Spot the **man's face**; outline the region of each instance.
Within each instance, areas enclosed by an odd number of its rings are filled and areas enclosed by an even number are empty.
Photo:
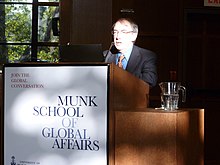
[[[137,33],[133,33],[133,30],[129,22],[125,21],[121,22],[116,22],[116,23],[113,30],[114,42],[115,46],[119,51],[123,53],[126,52],[126,51],[133,43],[136,39],[137,37]]]

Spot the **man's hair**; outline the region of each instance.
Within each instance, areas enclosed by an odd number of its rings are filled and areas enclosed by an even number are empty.
[[[129,22],[132,28],[132,30],[134,33],[138,33],[138,25],[130,18],[120,18],[113,24],[112,29],[113,31],[114,28],[116,23],[118,22],[122,23],[125,22]]]

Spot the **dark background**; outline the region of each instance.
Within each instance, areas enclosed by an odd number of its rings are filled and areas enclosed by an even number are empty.
[[[158,56],[158,72],[159,78],[158,82],[173,80],[179,81],[187,88],[187,102],[179,106],[186,107],[205,108],[205,164],[215,165],[220,164],[220,122],[219,118],[220,112],[220,86],[219,88],[220,80],[219,74],[220,70],[220,8],[216,7],[204,7],[204,0],[158,0],[154,1],[146,0],[98,0],[88,1],[66,0],[61,2],[61,34],[60,38],[61,44],[72,43],[101,43],[104,49],[108,49],[112,39],[110,31],[113,22],[119,17],[128,16],[132,18],[138,23],[140,32],[136,43],[137,45],[154,51]],[[158,86],[151,90],[150,97],[150,107],[156,107],[160,106],[160,97],[159,99],[160,90]],[[174,71],[174,77],[170,77],[170,71]]]

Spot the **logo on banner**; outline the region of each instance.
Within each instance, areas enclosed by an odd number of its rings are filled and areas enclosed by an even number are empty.
[[[9,164],[13,165],[16,165],[15,158],[15,156],[12,156],[11,159],[11,163]]]

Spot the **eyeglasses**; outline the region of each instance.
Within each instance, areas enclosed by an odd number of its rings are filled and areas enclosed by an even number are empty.
[[[118,35],[119,33],[123,35],[124,35],[134,32],[132,31],[127,31],[123,30],[121,31],[113,30],[112,33],[112,35]]]

